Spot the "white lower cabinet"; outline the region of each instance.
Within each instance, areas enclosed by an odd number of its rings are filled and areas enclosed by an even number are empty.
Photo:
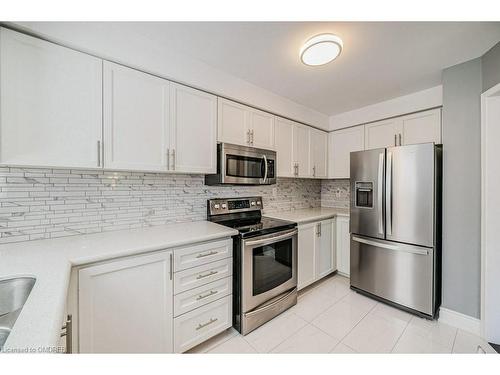
[[[79,353],[179,353],[187,350],[232,326],[232,252],[228,250],[232,240],[224,239],[141,255],[112,260],[75,270],[78,281],[78,293],[73,293],[76,297],[70,296],[71,308],[77,327],[75,334]]]
[[[171,250],[148,255],[132,257],[84,268],[79,271],[79,352],[84,353],[169,353],[173,351],[173,307],[172,303],[173,287],[171,272]]]
[[[174,319],[174,352],[181,353],[186,351],[215,335],[232,326],[232,295],[228,296],[191,311]]]
[[[298,290],[302,289],[334,271],[336,266],[335,257],[335,218],[326,220],[299,225],[298,230]]]
[[[349,217],[336,217],[336,243],[337,265],[337,272],[342,275],[346,276],[350,276],[350,242],[349,221]]]

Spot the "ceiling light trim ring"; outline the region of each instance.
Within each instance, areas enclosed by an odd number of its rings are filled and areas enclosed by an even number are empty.
[[[318,66],[325,65],[329,63],[339,57],[343,50],[343,44],[342,39],[338,36],[334,34],[330,33],[322,33],[314,36],[308,39],[303,45],[300,51],[299,56],[301,61],[304,65],[311,66]],[[304,59],[304,54],[312,48],[321,44],[333,44],[337,46],[338,52],[333,58],[329,58],[323,62],[316,64],[307,63]],[[320,40],[314,40],[318,38]]]

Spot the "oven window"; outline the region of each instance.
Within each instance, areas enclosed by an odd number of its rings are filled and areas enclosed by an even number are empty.
[[[264,246],[254,248],[252,256],[253,258],[253,296],[269,291],[289,280],[292,278],[293,262],[292,238]]]
[[[236,155],[226,154],[226,175],[235,177],[256,178],[263,178],[264,174],[264,164],[262,158],[256,158]]]

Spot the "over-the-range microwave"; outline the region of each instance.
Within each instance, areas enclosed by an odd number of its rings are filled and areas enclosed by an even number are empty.
[[[271,150],[262,149],[225,143],[218,143],[217,148],[217,174],[209,175],[205,175],[205,185],[219,185],[223,184],[240,185],[267,185],[276,183],[276,152]]]

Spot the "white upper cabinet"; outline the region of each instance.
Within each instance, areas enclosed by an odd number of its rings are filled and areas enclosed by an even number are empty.
[[[433,142],[437,144],[441,144],[441,108],[431,110],[417,113],[401,117],[401,121],[403,130],[402,135],[402,144],[405,145],[423,143]]]
[[[397,118],[370,123],[365,125],[365,148],[368,149],[385,148],[400,145],[402,130],[402,122]]]
[[[101,154],[102,120],[102,60],[91,56],[7,29],[0,28],[0,163],[7,165],[80,168],[98,168],[102,166]]]
[[[329,178],[350,178],[350,152],[364,150],[364,125],[354,127],[336,131],[329,133],[328,160]]]
[[[246,106],[221,98],[218,98],[218,131],[217,140],[220,142],[224,142],[248,146],[250,145],[249,118],[249,113]]]
[[[295,123],[293,127],[293,150],[294,158],[295,176],[304,178],[309,177],[312,175],[310,167],[310,134],[311,132],[309,127],[296,123]]]
[[[274,115],[225,99],[219,97],[218,102],[218,132],[217,141],[224,142],[267,149],[274,149]]]
[[[170,101],[171,120],[170,122],[173,133],[171,147],[173,153],[172,162],[175,171],[194,173],[216,173],[216,151],[217,115],[217,97],[207,93],[171,82]]]
[[[310,153],[311,157],[310,164],[310,172],[312,177],[319,178],[327,178],[327,153],[328,137],[328,133],[320,130],[314,129],[310,129]]]
[[[292,121],[277,117],[275,124],[275,143],[277,155],[277,177],[293,177],[295,169],[294,166],[293,141],[293,129],[294,125]]]
[[[397,117],[368,124],[365,125],[365,141],[366,149],[372,149],[406,145],[412,144],[433,142],[437,144],[441,144],[441,109],[435,109]]]
[[[169,123],[169,81],[130,68],[104,61],[104,143],[105,167],[113,169],[147,171],[167,171],[167,161],[170,144]]]

